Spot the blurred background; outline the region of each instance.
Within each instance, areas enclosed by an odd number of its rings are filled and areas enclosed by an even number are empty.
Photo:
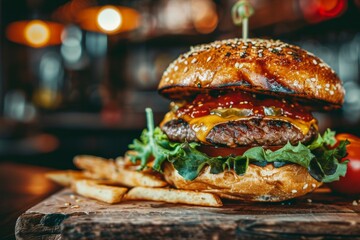
[[[23,166],[39,166],[63,169],[72,168],[72,157],[78,154],[91,154],[113,158],[123,154],[134,137],[138,137],[145,124],[144,107],[151,107],[155,113],[155,119],[158,123],[168,108],[169,101],[157,95],[156,88],[163,72],[169,63],[191,46],[210,41],[241,36],[241,30],[232,24],[231,9],[236,0],[131,0],[126,1],[98,0],[2,0],[0,7],[1,28],[0,37],[0,180],[5,182],[12,173],[9,168],[18,169],[15,164]],[[249,20],[250,37],[275,38],[298,45],[319,56],[333,68],[344,82],[347,93],[343,109],[332,113],[316,113],[322,130],[329,127],[341,132],[349,132],[360,136],[360,0],[250,0],[256,12]],[[27,190],[38,193],[48,188],[38,179],[33,180],[34,185],[44,187]],[[29,171],[23,170],[19,175],[26,175]]]

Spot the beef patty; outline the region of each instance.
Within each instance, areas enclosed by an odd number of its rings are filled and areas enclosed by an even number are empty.
[[[248,146],[281,146],[289,142],[294,145],[299,142],[306,143],[310,141],[316,137],[318,133],[316,129],[312,126],[309,132],[305,135],[297,128],[290,123],[284,121],[276,120],[252,119],[248,120],[232,121],[217,125],[210,131],[206,138],[208,142],[214,145],[231,147]],[[196,137],[195,133],[190,127],[188,123],[181,119],[172,120],[164,124],[161,128],[169,138],[171,141],[182,142],[186,140],[189,142],[200,142]]]

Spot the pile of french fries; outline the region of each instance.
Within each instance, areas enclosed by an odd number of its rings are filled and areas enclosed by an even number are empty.
[[[120,157],[115,160],[86,155],[83,155],[74,157],[74,163],[81,171],[68,170],[62,171],[47,172],[46,177],[63,186],[69,187],[79,195],[112,204],[118,203],[129,200],[141,200],[160,201],[170,203],[177,203],[204,206],[218,207],[222,206],[222,202],[218,195],[210,193],[176,189],[172,188],[163,180],[161,175],[152,171],[151,168],[142,171],[138,171],[138,167],[129,161],[129,159]]]

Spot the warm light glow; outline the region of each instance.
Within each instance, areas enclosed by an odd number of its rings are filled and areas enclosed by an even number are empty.
[[[122,21],[122,17],[120,11],[119,11],[115,8],[107,6],[107,7],[102,8],[99,12],[97,18],[97,22],[100,28],[106,32],[112,32],[118,30],[121,25]]]
[[[320,0],[319,5],[319,14],[325,17],[335,17],[342,13],[345,9],[346,8],[346,4],[344,0]]]
[[[125,32],[133,31],[139,27],[141,19],[139,12],[134,9],[128,7],[108,5],[103,7],[93,7],[87,8],[77,13],[75,22],[76,21],[81,28],[88,31],[104,33],[108,35],[113,35]]]
[[[345,0],[308,0],[306,1],[302,1],[300,2],[300,6],[303,12],[305,19],[310,22],[314,23],[333,18],[340,16],[342,13],[346,11],[347,7],[347,1]]]
[[[196,30],[200,33],[205,34],[213,32],[217,26],[218,22],[218,18],[216,10],[216,6],[212,1],[206,0],[198,0],[196,1],[192,1],[192,18],[193,24]]]
[[[6,29],[6,35],[9,40],[14,42],[28,46],[37,48],[44,47],[61,43],[61,32],[63,31],[64,25],[53,22],[37,20],[32,20],[30,21],[17,21],[9,24]]]
[[[40,47],[46,45],[48,42],[50,37],[50,33],[49,28],[44,22],[38,20],[34,20],[34,21],[29,22],[25,28],[24,32],[25,38],[29,44],[35,47]]]

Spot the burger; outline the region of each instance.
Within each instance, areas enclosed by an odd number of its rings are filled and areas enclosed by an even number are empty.
[[[251,201],[281,201],[301,196],[316,189],[323,183],[335,181],[346,174],[347,162],[340,161],[346,154],[347,141],[343,141],[335,145],[334,132],[328,130],[323,134],[319,134],[317,121],[311,111],[326,111],[340,108],[344,100],[344,89],[340,80],[332,69],[320,59],[312,54],[298,47],[281,41],[258,39],[230,39],[197,46],[177,58],[164,73],[158,87],[159,94],[171,100],[170,109],[158,127],[154,127],[151,110],[147,109],[148,127],[129,147],[133,150],[127,154],[134,163],[140,162],[141,169],[150,168],[161,173],[169,184],[179,189],[192,190],[215,193],[224,198]]]

